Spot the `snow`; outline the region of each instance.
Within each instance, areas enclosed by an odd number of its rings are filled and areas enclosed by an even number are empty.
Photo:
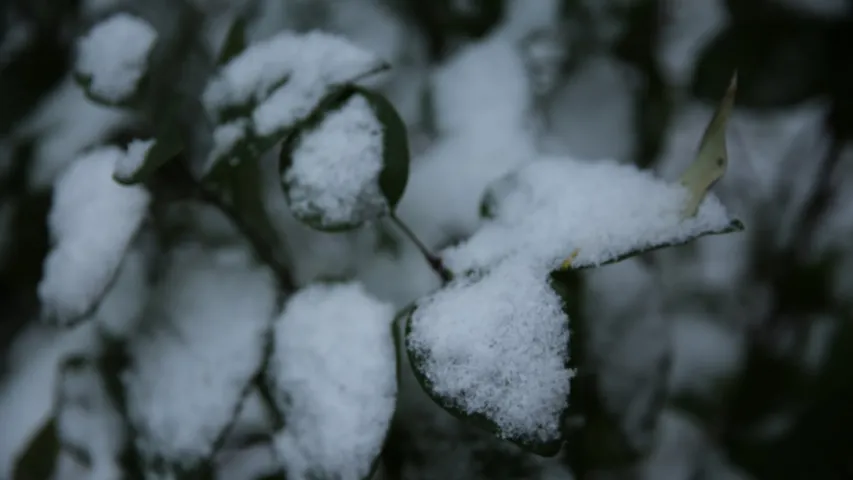
[[[666,21],[662,22],[661,40],[658,44],[656,54],[659,59],[662,73],[668,84],[677,87],[687,87],[692,78],[696,64],[699,60],[701,50],[721,32],[728,22],[725,3],[718,0],[693,0],[695,1],[668,2],[665,8]]]
[[[662,312],[664,294],[657,277],[657,271],[637,258],[632,258],[588,271],[583,276],[582,304],[586,328],[584,340],[585,352],[584,367],[591,371],[595,371],[603,410],[617,422],[624,442],[638,452],[648,451],[656,440],[659,415],[667,392],[667,384],[672,346],[670,318]]]
[[[613,161],[582,162],[560,157],[544,157],[514,173],[517,187],[496,202],[495,209],[496,218],[486,224],[464,244],[444,250],[443,257],[448,267],[457,272],[487,267],[507,257],[523,257],[547,271],[558,267],[567,259],[574,255],[571,265],[575,267],[596,266],[630,252],[662,244],[683,242],[703,233],[724,230],[732,222],[722,205],[713,195],[708,195],[695,217],[682,219],[681,211],[688,194],[681,186],[668,183],[632,166],[622,166]]]
[[[464,48],[439,67],[433,78],[436,119],[441,136],[423,155],[413,159],[409,180],[397,210],[398,214],[428,247],[437,248],[453,240],[470,236],[480,224],[479,206],[484,190],[493,181],[536,157],[533,130],[529,128],[532,99],[529,95],[529,82],[523,63],[515,46],[502,37],[490,37],[484,41]]]
[[[341,284],[314,284],[300,290],[292,296],[275,325],[275,345],[269,373],[269,380],[276,399],[285,416],[286,427],[275,436],[275,448],[289,478],[309,478],[314,476],[352,480],[367,478],[372,462],[380,452],[394,411],[397,388],[395,351],[390,326],[395,313],[392,307],[371,297],[358,282]]]
[[[591,159],[610,158],[625,162],[630,160],[634,150],[635,136],[634,128],[635,110],[636,72],[611,55],[596,55],[577,66],[570,77],[560,84],[544,105],[546,120],[549,128],[542,149],[552,154],[564,154],[580,159]],[[693,137],[691,147],[695,148],[697,140],[702,135],[701,131]]]
[[[335,87],[352,81],[364,75],[382,69],[383,63],[376,56],[352,44],[341,36],[317,31],[304,34],[282,32],[269,39],[252,45],[225,65],[204,91],[203,102],[209,113],[215,118],[220,118],[223,110],[250,105],[257,105],[252,114],[255,129],[262,137],[286,128],[307,117],[323,97]]]
[[[151,289],[149,281],[152,260],[152,256],[148,250],[140,245],[132,245],[126,253],[112,284],[93,313],[93,318],[103,333],[117,339],[125,339],[134,333],[143,314]]]
[[[75,72],[90,81],[86,88],[95,96],[111,102],[122,102],[134,94],[142,77],[145,75],[149,56],[157,39],[157,31],[146,21],[126,13],[118,13],[97,24],[78,42],[78,55],[75,65]]]
[[[523,61],[515,44],[498,35],[463,48],[436,71],[433,77],[433,82],[436,119],[441,134],[462,136],[478,132],[489,132],[491,139],[500,139],[499,134],[513,130],[524,130],[529,120],[528,114],[531,107],[530,86]]]
[[[316,129],[302,134],[292,153],[292,163],[282,176],[289,205],[295,216],[302,219],[315,219],[323,227],[358,224],[384,214],[388,209],[388,205],[379,187],[378,179],[383,166],[383,128],[366,98],[356,93],[339,110],[328,114]]]
[[[130,179],[139,173],[140,170],[144,167],[147,156],[156,142],[154,139],[143,140],[139,139],[133,139],[127,146],[125,154],[117,158],[114,169],[114,177],[120,179]]]
[[[174,251],[169,269],[154,295],[144,320],[146,328],[133,336],[129,348],[133,366],[123,378],[127,393],[129,417],[139,433],[136,443],[144,457],[150,460],[160,459],[188,468],[210,454],[213,443],[234,415],[250,379],[261,363],[265,336],[274,313],[276,294],[273,280],[266,270],[219,264],[210,250],[184,246]]]
[[[38,323],[30,323],[30,327],[17,337],[8,353],[9,369],[0,379],[0,423],[3,427],[3,433],[0,437],[0,478],[11,478],[14,463],[44,423],[49,420],[54,404],[59,365],[63,358],[73,354],[88,353],[97,348],[94,324],[88,323],[72,330],[57,331]]]
[[[67,325],[90,313],[100,300],[115,276],[129,243],[137,232],[147,212],[150,196],[144,188],[122,186],[113,180],[112,173],[116,160],[124,154],[118,147],[103,147],[85,154],[70,166],[58,181],[54,191],[53,202],[48,219],[48,225],[54,244],[44,263],[43,277],[38,286],[38,294],[44,315],[52,321]]]
[[[217,162],[221,161],[232,152],[238,144],[246,138],[249,132],[250,124],[247,119],[242,118],[237,120],[216,126],[213,132],[213,146],[206,167],[206,171],[209,172]]]
[[[99,144],[116,132],[131,125],[135,118],[135,114],[128,110],[111,108],[97,104],[88,99],[76,83],[70,77],[65,79],[39,103],[29,116],[24,119],[14,133],[14,138],[20,140],[35,139],[32,164],[29,170],[28,180],[30,188],[43,190],[51,186],[64,169],[86,149]]]
[[[717,389],[726,382],[732,380],[739,372],[739,368],[743,365],[745,349],[743,333],[721,324],[706,314],[686,313],[676,318],[673,327],[673,337],[674,358],[669,380],[670,388],[674,393],[698,394],[704,397],[714,397]]]
[[[109,396],[96,366],[88,359],[81,365],[70,366],[66,364],[62,370],[59,391],[59,406],[57,416],[57,434],[63,444],[72,445],[88,453],[91,459],[90,478],[106,480],[119,477],[122,471],[119,462],[120,451],[125,442],[125,426],[122,418]],[[60,475],[56,478],[66,478]]]
[[[519,261],[505,261],[481,278],[461,277],[443,289],[419,301],[410,321],[407,345],[419,370],[430,384],[433,393],[452,402],[453,406],[466,413],[484,415],[498,427],[500,437],[530,441],[552,441],[560,438],[561,416],[568,402],[573,371],[567,367],[569,351],[569,321],[562,309],[562,302],[548,283],[548,276]]]

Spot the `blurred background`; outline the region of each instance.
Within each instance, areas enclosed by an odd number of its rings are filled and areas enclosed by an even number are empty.
[[[701,239],[693,244],[652,253],[582,274],[583,317],[591,340],[587,360],[600,378],[601,403],[617,420],[621,448],[637,455],[607,454],[614,441],[606,438],[579,448],[589,469],[583,478],[714,479],[853,479],[853,149],[853,0],[0,0],[0,381],[0,433],[19,414],[34,420],[15,427],[16,441],[25,442],[50,404],[52,372],[61,356],[81,341],[38,324],[37,286],[50,241],[46,225],[54,179],[78,154],[96,144],[125,142],[146,132],[148,125],[135,114],[91,104],[70,78],[76,39],[98,21],[119,10],[134,12],[155,25],[177,60],[155,73],[198,94],[212,67],[203,60],[238,15],[249,19],[248,37],[256,42],[284,29],[334,31],[384,56],[395,68],[376,82],[408,122],[414,158],[412,174],[400,213],[432,249],[453,244],[473,232],[481,189],[518,163],[527,141],[539,152],[588,160],[618,159],[674,180],[690,161],[708,118],[736,69],[739,81],[735,112],[728,127],[729,170],[713,191],[746,226],[745,232]],[[393,463],[401,478],[572,478],[572,454],[549,460],[534,458],[430,409],[418,391],[403,399],[393,433]],[[353,272],[376,294],[401,307],[436,286],[438,282],[416,254],[383,231],[333,237],[306,231],[285,217],[280,228],[291,241],[293,274],[299,285],[321,276]],[[513,62],[496,52],[496,38],[513,44]],[[5,463],[19,446],[9,439],[0,443]],[[181,112],[182,127],[192,131],[195,112]],[[216,225],[199,227],[215,237]],[[151,110],[168,108],[155,98]]]

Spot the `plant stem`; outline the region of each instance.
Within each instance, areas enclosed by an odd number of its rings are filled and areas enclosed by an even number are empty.
[[[291,292],[296,289],[295,284],[291,276],[286,262],[276,250],[262,235],[233,208],[223,201],[220,196],[208,188],[193,176],[188,167],[179,160],[168,163],[175,166],[172,174],[179,178],[172,178],[184,188],[190,191],[195,197],[204,202],[215,207],[223,213],[241,233],[250,244],[254,252],[261,261],[271,269],[277,281],[279,288],[284,292]]]
[[[272,270],[282,290],[289,292],[295,291],[295,285],[285,263],[276,252],[274,248],[259,235],[255,229],[236,211],[221,200],[219,196],[199,184],[199,190],[203,200],[218,208],[248,240],[259,259]]]
[[[392,211],[389,216],[391,220],[413,243],[421,253],[429,265],[441,279],[444,284],[448,283],[453,280],[453,275],[451,271],[445,267],[443,262],[439,256],[431,252],[406,224]]]

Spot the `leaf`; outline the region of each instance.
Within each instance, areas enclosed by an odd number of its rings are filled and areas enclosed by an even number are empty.
[[[361,87],[350,86],[324,99],[317,111],[289,136],[282,147],[279,166],[282,177],[285,196],[295,217],[315,229],[332,232],[353,229],[393,211],[403,194],[408,180],[409,166],[408,136],[405,125],[394,107],[382,95]],[[314,157],[301,157],[301,162],[295,163],[294,156],[302,154]],[[345,169],[350,171],[348,175],[337,174]],[[340,150],[343,144],[350,146],[349,150]],[[364,111],[362,105],[366,105],[370,113]]]
[[[454,416],[542,456],[557,455],[563,440],[563,423],[570,410],[569,400],[574,372],[570,366],[569,327],[562,300],[557,296],[548,279],[540,276],[539,272],[522,263],[506,262],[483,274],[458,277],[443,289],[417,302],[406,323],[405,346],[414,375],[423,389],[434,402]]]
[[[492,183],[485,191],[480,210],[485,219],[475,233],[463,242],[441,251],[441,260],[454,273],[487,270],[508,259],[519,259],[542,269],[543,275],[560,268],[587,268],[613,263],[649,250],[686,243],[705,235],[743,230],[742,223],[732,218],[716,197],[710,195],[704,200],[697,216],[683,219],[682,210],[688,192],[682,187],[655,177],[649,172],[613,161],[581,162],[568,158],[553,157],[536,160]]]
[[[204,108],[217,126],[238,121],[246,124],[246,133],[242,140],[255,155],[259,155],[276,145],[317,110],[322,101],[349,85],[390,67],[375,55],[338,36],[320,32],[301,34],[283,32],[273,37],[250,46],[229,61],[208,84],[202,97]],[[215,145],[214,151],[218,154],[210,163],[228,161],[234,156],[230,149],[236,144],[229,138],[226,146]],[[305,55],[309,50],[314,55]]]
[[[145,145],[144,155],[134,157],[131,148],[134,142],[129,145],[127,154],[122,159],[125,163],[118,162],[113,175],[114,180],[124,185],[131,185],[147,181],[161,167],[167,162],[175,158],[183,149],[183,143],[179,131],[175,125],[169,125],[169,127],[162,130],[150,145]],[[137,147],[141,146],[137,143]]]
[[[275,285],[269,271],[260,267],[216,262],[211,250],[173,249],[170,265],[156,291],[145,319],[146,329],[133,337],[128,345],[130,366],[122,377],[126,395],[128,415],[136,432],[135,442],[147,470],[184,473],[205,471],[237,414],[263,363],[264,349],[276,303]]]
[[[360,283],[311,284],[293,294],[275,324],[273,353],[265,376],[275,404],[285,415],[284,428],[274,434],[275,451],[288,478],[336,479],[341,478],[368,478],[376,466],[394,413],[397,391],[395,351],[391,329],[394,313],[392,306],[371,297]]]
[[[32,439],[15,465],[12,480],[49,480],[53,478],[60,451],[60,443],[58,438],[55,417],[51,416],[43,425],[36,436]]]
[[[246,19],[240,15],[232,24],[229,29],[225,39],[217,61],[217,65],[224,65],[244,51],[247,45],[246,40]]]
[[[115,162],[126,153],[115,147],[103,147],[91,151],[75,161],[63,174],[56,184],[48,222],[54,245],[44,262],[43,276],[38,288],[43,320],[65,326],[72,326],[85,319],[89,318],[115,280],[125,254],[133,239],[139,231],[145,218],[150,200],[149,192],[140,186],[121,186],[111,178]]]
[[[696,159],[681,176],[680,181],[688,190],[690,196],[684,210],[685,217],[692,217],[697,214],[699,207],[707,192],[725,173],[728,162],[728,156],[726,142],[726,128],[734,103],[737,86],[737,73],[735,73],[723,98],[708,125],[699,144]]]
[[[395,209],[405,190],[408,181],[410,157],[406,125],[393,105],[382,95],[364,88],[356,88],[356,91],[367,99],[375,111],[377,118],[383,126],[383,167],[379,179],[379,185],[391,209]]]

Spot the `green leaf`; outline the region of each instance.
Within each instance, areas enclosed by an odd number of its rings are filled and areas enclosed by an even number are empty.
[[[55,417],[51,416],[44,424],[35,437],[31,441],[16,462],[12,480],[49,480],[53,477],[61,447],[57,432]]]
[[[380,187],[391,209],[395,209],[405,190],[407,184],[409,172],[410,154],[408,143],[408,135],[406,125],[393,105],[382,95],[364,88],[356,88],[357,92],[365,97],[373,108],[379,121],[384,126],[383,147],[383,168],[380,173],[379,182]]]
[[[117,168],[112,177],[119,183],[126,185],[131,185],[144,182],[151,178],[154,173],[167,162],[175,158],[183,150],[183,143],[179,132],[176,126],[170,124],[169,128],[162,129],[154,140],[141,163],[130,165],[122,169]]]
[[[455,394],[440,393],[434,382],[442,373],[428,373],[427,368],[431,353],[429,347],[414,347],[414,317],[421,305],[428,305],[439,300],[434,297],[422,304],[405,311],[405,342],[404,347],[415,378],[428,397],[439,406],[455,417],[467,423],[491,433],[497,437],[513,443],[524,449],[540,456],[549,457],[558,455],[564,440],[564,432],[560,431],[550,438],[543,438],[540,432],[516,433],[509,434],[500,426],[499,421],[491,412],[487,413],[464,408],[463,400]],[[489,271],[458,278],[447,287],[455,290],[475,288],[482,291],[493,287],[481,286],[480,282],[488,281]],[[566,357],[560,359],[567,375],[571,375],[574,351],[568,351]],[[568,403],[560,413],[560,423],[564,424],[572,412],[571,399],[567,399]],[[479,318],[472,318],[464,312],[460,312],[458,322],[477,322]],[[419,319],[419,328],[425,328],[432,323],[429,318]],[[451,354],[445,351],[442,356],[468,355],[461,352]],[[561,299],[564,313],[570,311],[566,306],[565,300]],[[461,391],[472,391],[478,387],[473,385]],[[471,344],[471,353],[476,352],[478,345]],[[546,282],[556,291],[552,278]],[[522,275],[519,281],[524,282],[530,280]],[[525,315],[525,312],[515,311],[514,315]],[[569,321],[569,316],[562,316],[565,322]],[[454,363],[454,368],[466,368]],[[518,304],[523,305],[532,300],[526,300]],[[480,348],[486,348],[490,344],[484,343]],[[487,342],[495,339],[482,339],[481,342]],[[510,305],[514,305],[513,300],[507,300]],[[506,272],[500,276],[506,277]],[[493,383],[489,388],[495,388]],[[472,339],[472,343],[479,340]],[[543,345],[542,349],[549,348]],[[572,385],[572,398],[574,393]]]
[[[313,114],[287,137],[281,148],[279,169],[282,176],[292,167],[293,153],[303,135],[317,129],[328,116],[335,113],[353,96],[360,95],[367,101],[383,128],[382,151],[382,168],[377,179],[378,185],[390,211],[395,209],[405,190],[408,180],[410,156],[408,141],[408,135],[405,124],[392,104],[380,94],[362,87],[350,85],[328,96]],[[358,218],[346,221],[328,222],[321,213],[308,215],[293,211],[295,217],[314,229],[330,232],[338,232],[358,228],[365,222],[375,218]],[[289,204],[291,185],[287,182],[281,182]]]
[[[705,236],[728,234],[743,231],[745,228],[744,224],[738,219],[733,219],[726,227],[718,230],[711,230],[703,232],[693,237],[681,241],[663,242],[647,247],[628,251],[602,263],[597,265],[584,265],[577,267],[571,264],[571,258],[567,259],[563,265],[564,269],[583,270],[607,265],[623,261],[629,258],[661,249],[685,245]]]
[[[217,61],[217,65],[224,65],[244,51],[246,47],[246,19],[241,16],[236,18],[230,27],[225,39]]]

